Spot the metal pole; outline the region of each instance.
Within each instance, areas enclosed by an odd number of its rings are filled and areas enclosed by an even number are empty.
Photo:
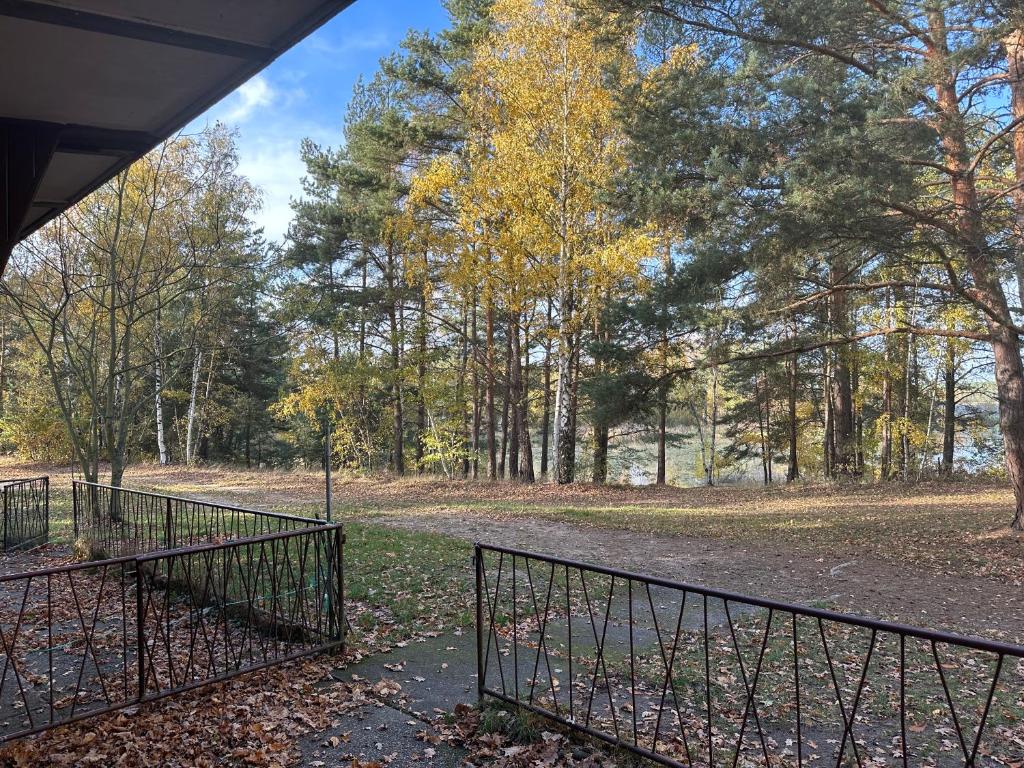
[[[335,639],[342,643],[341,647],[343,651],[346,632],[344,597],[344,550],[345,536],[341,527],[335,530],[334,563],[334,582],[335,602],[329,608],[332,621],[336,622]]]
[[[483,628],[483,559],[481,545],[477,542],[474,547],[474,558],[476,591],[476,634],[478,706],[482,709],[484,701],[484,692],[485,684],[484,677],[485,671],[484,667]]]
[[[73,526],[73,533],[76,541],[79,537],[79,511],[78,488],[78,483],[72,478]]]
[[[173,523],[172,500],[169,496],[166,500],[165,517],[165,545],[168,549],[173,548],[174,544],[173,531]],[[190,537],[189,544],[194,543]]]
[[[146,685],[146,672],[145,659],[146,651],[145,622],[144,583],[142,562],[136,557],[134,565],[136,573],[136,630],[137,634],[136,643],[136,648],[138,672],[138,680],[137,701],[143,701]],[[156,569],[154,564],[154,574]]]
[[[331,422],[329,412],[325,410],[324,421],[324,455],[326,498],[326,521],[332,522],[332,462],[331,439]]]

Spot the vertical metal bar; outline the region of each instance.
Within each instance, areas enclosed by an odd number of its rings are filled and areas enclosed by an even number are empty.
[[[634,744],[639,744],[637,717],[636,694],[636,677],[635,660],[634,637],[634,627],[632,579],[627,579],[628,616],[630,668],[631,712],[633,728],[633,738]]]
[[[143,564],[136,558],[135,563],[136,575],[137,639],[136,645],[138,672],[138,680],[137,701],[143,701],[146,683],[145,660],[145,648],[144,619]]]
[[[512,554],[512,592],[513,652],[515,698],[518,703],[520,697],[518,655],[518,626],[516,579],[516,555]]]
[[[572,666],[573,661],[572,638],[572,613],[570,595],[570,585],[569,568],[567,564],[565,567],[565,576],[567,627],[568,673],[569,709],[569,720],[575,723],[573,690],[574,688],[574,682]]]
[[[478,705],[482,710],[484,697],[485,679],[483,640],[483,555],[480,543],[475,543],[474,550],[476,630],[477,674],[477,687]]]
[[[44,478],[45,508],[44,529],[43,534],[44,542],[49,542],[50,508],[50,493],[49,478],[48,476]]]
[[[72,480],[73,522],[73,529],[74,537],[77,541],[79,537],[79,512],[78,489],[79,491],[78,481]]]
[[[9,506],[9,493],[8,493],[10,486],[5,485],[3,488],[3,550],[6,551],[8,547],[8,528]]]
[[[901,633],[899,637],[900,651],[900,716],[902,763],[905,768],[908,766],[908,752],[906,718],[906,670],[905,647],[906,637]]]
[[[793,612],[792,617],[793,647],[794,661],[794,678],[796,710],[797,744],[798,768],[802,768],[803,764],[802,751],[802,725],[800,691],[799,658],[797,621],[797,615]]]
[[[53,653],[54,649],[53,636],[52,586],[52,574],[47,574],[46,580],[47,600],[47,643],[48,665],[48,680],[47,684],[49,693],[48,699],[49,713],[49,721],[52,725],[54,721],[54,664]]]
[[[122,652],[121,650],[123,698],[127,699],[129,689],[128,676],[128,641],[127,634],[128,630],[126,580],[126,564],[121,562],[120,569],[120,573],[122,624],[121,628]]]
[[[329,524],[332,520],[332,462],[331,439],[331,423],[329,411],[325,416],[324,460],[325,464],[326,508],[326,519]]]
[[[338,527],[335,532],[336,542],[336,553],[335,564],[336,570],[337,596],[338,638],[343,644],[343,649],[346,635],[344,589],[344,553],[345,535],[342,527]]]
[[[170,549],[173,547],[173,523],[172,500],[169,496],[166,500],[165,525],[165,539],[166,547]]]
[[[713,749],[711,690],[710,663],[709,634],[707,595],[703,595],[703,621],[704,643],[706,697],[707,719],[707,741],[709,752],[709,757],[708,762],[709,766],[714,766]]]

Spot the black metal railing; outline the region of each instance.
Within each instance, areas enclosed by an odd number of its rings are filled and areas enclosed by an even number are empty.
[[[522,708],[667,766],[998,766],[1019,765],[1024,759],[1024,647],[755,598],[519,550],[476,545],[478,694]]]
[[[0,742],[171,694],[300,657],[343,647],[343,537],[340,523],[249,538],[0,576]]]
[[[73,484],[74,536],[89,541],[95,550],[109,556],[126,555],[264,535],[302,529],[323,524],[322,520],[248,509],[230,505],[75,480]]]
[[[3,551],[39,546],[47,542],[49,533],[49,479],[45,476],[40,477],[6,480],[0,481],[2,492],[2,547]]]
[[[137,558],[140,589],[138,596],[141,621],[139,680],[146,699],[178,692],[243,672],[337,647],[343,640],[343,537],[340,523],[146,555]]]

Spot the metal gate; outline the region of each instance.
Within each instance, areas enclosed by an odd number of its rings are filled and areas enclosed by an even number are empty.
[[[2,542],[3,551],[35,547],[47,542],[49,530],[49,477],[38,477],[0,481],[2,488],[2,509],[3,519]]]
[[[732,593],[504,547],[476,545],[478,693],[524,709],[667,766],[926,766],[1019,766],[1024,758],[1024,647],[929,630]]]
[[[285,661],[344,648],[343,555],[344,535],[340,524],[78,482],[74,490],[76,534],[90,539],[90,549],[116,551],[122,556],[0,576],[0,742],[146,701],[150,701]]]

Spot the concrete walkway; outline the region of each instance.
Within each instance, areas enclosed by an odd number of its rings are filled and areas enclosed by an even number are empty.
[[[412,641],[385,653],[372,655],[336,671],[333,676],[338,681],[368,684],[374,690],[374,699],[351,713],[342,715],[330,729],[303,740],[301,744],[305,765],[350,768],[354,761],[385,764],[392,768],[435,766],[446,768],[458,766],[469,753],[435,741],[432,723],[453,711],[458,704],[476,704],[476,661],[475,636],[471,628]]]

